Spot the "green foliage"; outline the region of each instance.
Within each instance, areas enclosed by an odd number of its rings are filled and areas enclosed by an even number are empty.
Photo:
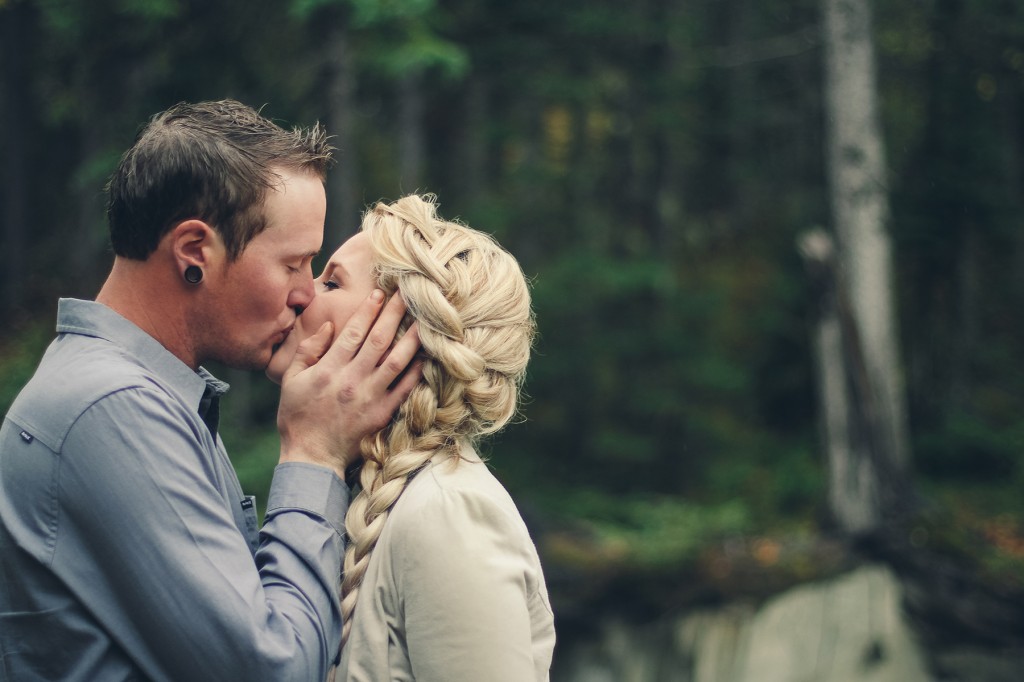
[[[300,19],[306,19],[322,8],[343,5],[345,0],[292,0],[289,4],[289,13],[294,17]]]
[[[468,57],[460,46],[442,37],[432,25],[432,18],[436,11],[434,0],[294,0],[289,7],[290,15],[302,21],[317,21],[326,17],[342,26],[359,42],[358,57],[372,71],[379,71],[389,78],[397,79],[408,73],[416,73],[435,68],[449,78],[460,78],[468,69]],[[334,14],[324,15],[324,9],[334,10]]]
[[[407,27],[403,42],[397,45],[388,45],[386,49],[371,51],[371,59],[383,72],[393,77],[399,77],[407,73],[417,73],[436,67],[441,73],[450,78],[459,78],[468,70],[468,58],[464,51],[456,45],[440,38],[419,23]]]
[[[1024,423],[1016,422],[1008,429],[999,429],[975,416],[966,414],[952,414],[941,429],[921,433],[915,442],[916,457],[922,470],[941,479],[951,479],[962,483],[964,478],[980,480],[1003,480],[1017,476],[1024,476],[1024,460],[1021,456],[1024,445]]]
[[[643,570],[670,568],[693,562],[701,550],[710,543],[748,532],[751,528],[749,513],[742,501],[734,500],[712,507],[699,506],[671,496],[610,496],[593,490],[569,491],[551,502],[550,513],[581,525],[590,532],[598,555],[614,560],[621,565]]]
[[[72,176],[71,181],[72,185],[82,191],[89,191],[104,185],[116,166],[123,151],[111,147],[90,158],[84,159],[82,164]]]
[[[185,9],[182,3],[174,0],[121,0],[117,3],[115,11],[128,15],[156,21],[175,18],[181,15]]]
[[[276,431],[259,431],[251,433],[233,433],[230,428],[221,434],[238,476],[244,493],[256,497],[258,514],[261,520],[265,512],[273,473],[280,455],[280,442]]]
[[[916,519],[910,538],[917,546],[949,559],[967,570],[979,580],[995,586],[1001,591],[1024,591],[1024,508],[1019,494],[1011,494],[1009,487],[979,486],[975,484],[961,485],[955,487],[947,485],[929,486],[929,492],[941,503]],[[1015,488],[1019,491],[1019,480]]]
[[[0,413],[5,414],[21,389],[33,375],[41,357],[52,338],[52,323],[49,324],[39,321],[17,331],[17,333],[4,340],[0,348]]]
[[[290,6],[290,13],[299,18],[306,19],[322,8],[334,6],[346,6],[352,9],[351,21],[354,28],[360,29],[391,20],[414,19],[422,17],[434,9],[435,4],[434,0],[293,0]]]

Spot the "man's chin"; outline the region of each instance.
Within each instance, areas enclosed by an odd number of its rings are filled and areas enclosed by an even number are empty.
[[[257,356],[255,355],[247,358],[246,361],[237,363],[236,368],[256,372],[268,372],[270,367],[273,362],[274,355],[271,351],[267,350]]]

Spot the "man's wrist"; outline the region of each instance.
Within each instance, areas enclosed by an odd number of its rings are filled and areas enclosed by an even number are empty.
[[[345,474],[348,467],[355,458],[351,457],[342,457],[325,452],[320,448],[313,447],[289,446],[282,445],[279,459],[279,463],[296,462],[316,465],[334,470],[338,477],[345,481]]]
[[[350,491],[345,481],[339,479],[332,469],[306,463],[291,462],[279,464],[275,469],[273,480],[267,502],[266,518],[268,522],[275,516],[292,511],[300,511],[324,518],[340,535],[344,535],[344,518],[350,498]]]
[[[293,463],[297,463],[308,464],[330,469],[344,481],[344,469],[337,466],[334,463],[321,458],[312,457],[294,453],[286,454],[282,452],[279,458],[278,464]]]

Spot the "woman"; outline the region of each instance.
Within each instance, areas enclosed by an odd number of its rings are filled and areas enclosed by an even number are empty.
[[[547,680],[554,642],[553,618],[537,553],[513,501],[478,456],[475,446],[481,437],[501,429],[515,413],[534,331],[527,283],[517,262],[487,234],[438,218],[433,197],[413,195],[389,205],[379,204],[365,215],[361,232],[340,246],[317,281],[318,294],[272,362],[268,374],[281,376],[298,344],[330,319],[338,329],[375,286],[390,294],[400,289],[409,311],[403,327],[417,322],[424,360],[423,378],[386,428],[362,443],[361,487],[345,518],[349,539],[342,582],[343,648],[336,681],[431,680],[454,682]]]

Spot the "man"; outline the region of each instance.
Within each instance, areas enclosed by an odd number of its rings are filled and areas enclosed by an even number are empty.
[[[418,367],[406,368],[419,346],[413,333],[390,345],[404,309],[397,296],[385,306],[376,291],[342,331],[326,326],[299,349],[284,378],[278,420],[282,446],[262,529],[257,529],[252,498],[244,496],[217,432],[220,396],[227,388],[200,366],[209,360],[247,369],[263,368],[315,294],[310,262],[321,247],[326,206],[323,183],[331,152],[321,129],[285,131],[236,101],[175,105],[152,119],[120,162],[110,182],[108,212],[115,263],[95,301],[61,300],[56,338],[0,427],[0,680],[323,680],[338,653],[341,630],[338,591],[343,545],[341,524],[349,500],[343,471],[358,455],[358,440],[384,425],[418,379]]]

